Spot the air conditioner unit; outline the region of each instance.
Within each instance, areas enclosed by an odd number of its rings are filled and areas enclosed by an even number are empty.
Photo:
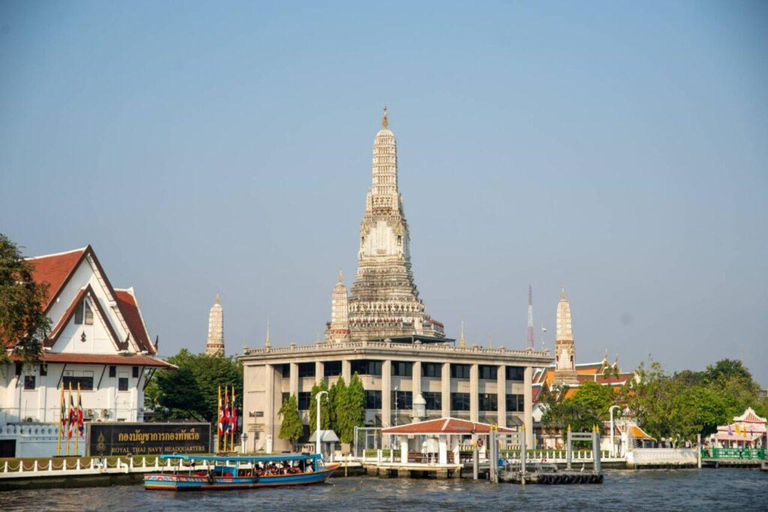
[[[104,418],[108,418],[110,415],[110,411],[107,409],[102,409],[101,414],[102,417]]]

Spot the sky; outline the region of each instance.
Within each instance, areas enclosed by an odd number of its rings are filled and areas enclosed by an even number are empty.
[[[742,359],[763,386],[768,385],[768,210],[768,4],[759,1],[581,2],[76,2],[0,1],[0,230],[34,256],[92,245],[115,287],[134,286],[151,336],[160,335],[160,355],[204,350],[209,309],[217,292],[224,308],[227,352],[263,345],[268,317],[274,344],[312,343],[323,334],[339,266],[350,286],[356,269],[359,229],[371,180],[371,150],[385,103],[398,144],[399,182],[409,223],[415,280],[430,315],[445,323],[448,336],[457,338],[462,317],[469,343],[520,348],[526,345],[528,284],[533,286],[536,344],[553,349],[555,314],[562,286],[571,302],[577,362],[598,362],[606,353],[628,371],[653,358],[669,371],[700,370],[722,358]]]

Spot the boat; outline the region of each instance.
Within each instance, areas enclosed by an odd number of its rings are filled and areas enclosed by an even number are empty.
[[[276,487],[324,483],[339,466],[338,462],[325,464],[320,454],[283,454],[264,456],[225,456],[165,455],[160,456],[160,460],[173,460],[178,462],[172,471],[148,474],[144,478],[144,486],[146,490],[170,490],[174,491],[203,490],[251,489],[263,487]]]

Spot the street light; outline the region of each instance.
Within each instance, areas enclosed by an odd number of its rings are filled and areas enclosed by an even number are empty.
[[[319,391],[316,396],[317,407],[316,422],[316,453],[321,455],[321,406],[320,401],[322,396],[329,393],[326,391]]]
[[[397,426],[398,424],[398,395],[397,390],[398,392],[398,388],[396,385],[394,388],[395,408],[395,412],[394,425]]]
[[[610,431],[611,447],[611,456],[614,457],[616,456],[615,452],[614,433],[614,419],[613,414],[614,408],[621,409],[621,407],[617,405],[614,405],[609,408],[610,420],[610,427],[611,433]]]

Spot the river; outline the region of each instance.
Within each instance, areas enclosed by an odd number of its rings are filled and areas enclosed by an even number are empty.
[[[145,490],[139,485],[102,488],[13,491],[0,493],[0,511],[42,511],[46,510],[73,511],[194,511],[225,510],[232,512],[257,511],[313,512],[342,510],[346,512],[387,510],[412,511],[480,510],[490,512],[512,510],[655,511],[680,510],[747,511],[768,510],[768,473],[745,469],[705,469],[701,470],[682,470],[606,471],[604,485],[569,485],[555,486],[529,485],[524,488],[511,484],[492,485],[486,481],[385,479],[362,477],[331,479],[327,484],[308,487],[235,491],[177,493]]]

